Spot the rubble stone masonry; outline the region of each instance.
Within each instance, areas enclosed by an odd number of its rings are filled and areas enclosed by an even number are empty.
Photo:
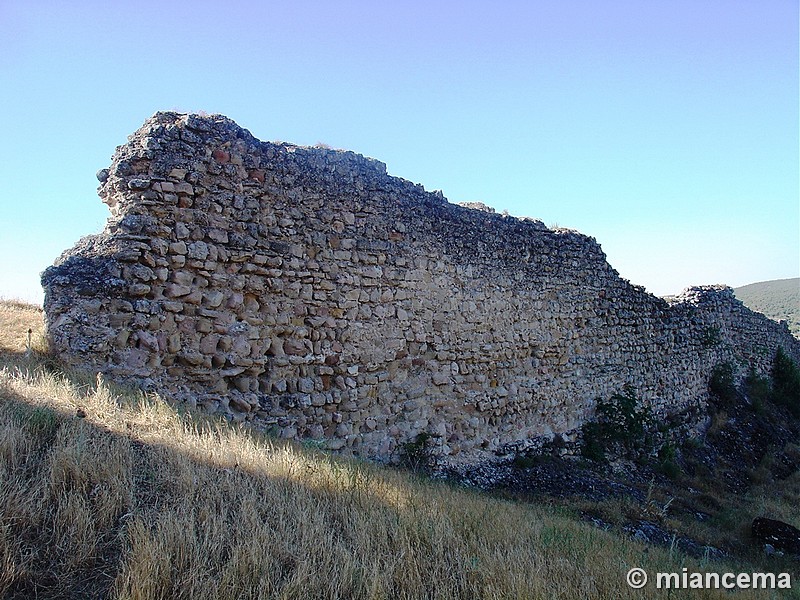
[[[425,431],[433,436],[447,462],[472,462],[499,448],[541,436],[573,431],[592,415],[596,398],[607,398],[628,385],[662,417],[705,403],[710,372],[721,361],[767,373],[778,345],[800,363],[800,344],[785,327],[747,309],[724,287],[693,288],[668,302],[619,277],[594,239],[569,230],[546,228],[540,221],[497,215],[490,209],[453,205],[440,194],[387,174],[385,164],[350,152],[259,141],[226,117],[165,113],[155,114],[117,150],[110,168],[99,171],[99,195],[112,211],[104,232],[81,240],[42,275],[48,336],[53,351],[69,364],[154,391],[175,402],[270,428],[288,438],[307,437],[328,447],[380,459],[395,457],[399,446]]]

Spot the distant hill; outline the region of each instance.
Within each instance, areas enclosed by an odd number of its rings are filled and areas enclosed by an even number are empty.
[[[751,309],[760,312],[769,317],[776,320],[786,320],[793,335],[800,338],[800,278],[792,278],[754,283],[734,289],[735,296]]]

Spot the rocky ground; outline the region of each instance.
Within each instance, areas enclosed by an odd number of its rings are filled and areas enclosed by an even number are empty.
[[[615,531],[647,543],[680,550],[699,558],[714,559],[728,556],[736,559],[759,560],[768,554],[796,564],[800,556],[764,544],[752,536],[751,523],[757,516],[780,519],[796,527],[800,524],[800,420],[783,407],[755,403],[741,393],[731,400],[710,404],[708,412],[708,427],[702,436],[686,439],[678,445],[668,465],[653,454],[601,462],[588,460],[563,448],[550,447],[448,475],[464,484],[512,498],[559,505],[601,528]]]

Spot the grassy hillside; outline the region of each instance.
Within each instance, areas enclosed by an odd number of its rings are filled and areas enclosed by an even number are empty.
[[[650,573],[707,570],[721,573],[759,570],[755,563],[693,559],[676,549],[650,546],[582,521],[573,510],[503,499],[392,469],[324,454],[315,449],[272,439],[224,422],[183,414],[155,397],[115,388],[101,380],[66,372],[43,352],[41,314],[35,307],[0,302],[0,596],[6,598],[232,598],[521,598],[668,598],[670,590],[632,590],[624,583],[627,571],[637,565]],[[773,493],[769,497],[776,512],[796,510],[797,496],[791,496],[783,508]],[[728,598],[724,591],[696,590],[692,598]],[[773,598],[769,591],[737,591],[737,598]],[[33,330],[33,349],[27,349],[27,329]],[[657,511],[667,515],[669,502]]]
[[[790,329],[795,336],[800,338],[800,278],[786,279],[755,283],[734,289],[736,297],[748,307],[769,317],[776,320],[787,320]]]

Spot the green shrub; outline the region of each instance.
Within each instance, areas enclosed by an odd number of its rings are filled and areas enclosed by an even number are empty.
[[[581,434],[581,443],[580,450],[583,457],[596,462],[606,462],[606,442],[603,429],[600,423],[593,421],[585,423],[582,427]]]
[[[649,444],[648,434],[653,425],[652,413],[649,407],[641,406],[632,389],[626,388],[625,394],[615,394],[607,401],[598,398],[596,409],[596,419],[583,425],[581,433],[581,455],[592,460],[605,461],[607,452],[631,456],[646,448]]]
[[[400,448],[400,461],[401,465],[413,471],[421,473],[431,471],[436,465],[436,459],[433,452],[433,437],[428,432],[420,432],[413,439],[402,444]]]
[[[667,442],[658,450],[658,461],[657,470],[659,471],[671,479],[675,479],[681,474],[681,469],[676,459],[676,448],[671,442]]]
[[[745,389],[746,395],[750,402],[751,406],[756,413],[763,413],[765,402],[770,399],[771,391],[771,386],[769,378],[758,375],[753,369],[745,380]]]
[[[601,421],[605,424],[612,441],[620,442],[626,450],[634,450],[641,449],[646,443],[646,436],[648,429],[653,423],[652,414],[650,408],[645,406],[640,406],[639,401],[631,390],[627,389],[625,394],[616,394],[607,402],[598,402],[598,409]]]
[[[714,397],[723,405],[728,405],[734,402],[738,396],[735,384],[734,373],[734,368],[730,363],[726,362],[718,364],[713,370],[709,382],[709,390]]]
[[[774,403],[786,407],[796,416],[800,416],[800,370],[791,358],[779,347],[776,352],[771,373],[772,379],[772,399]]]

